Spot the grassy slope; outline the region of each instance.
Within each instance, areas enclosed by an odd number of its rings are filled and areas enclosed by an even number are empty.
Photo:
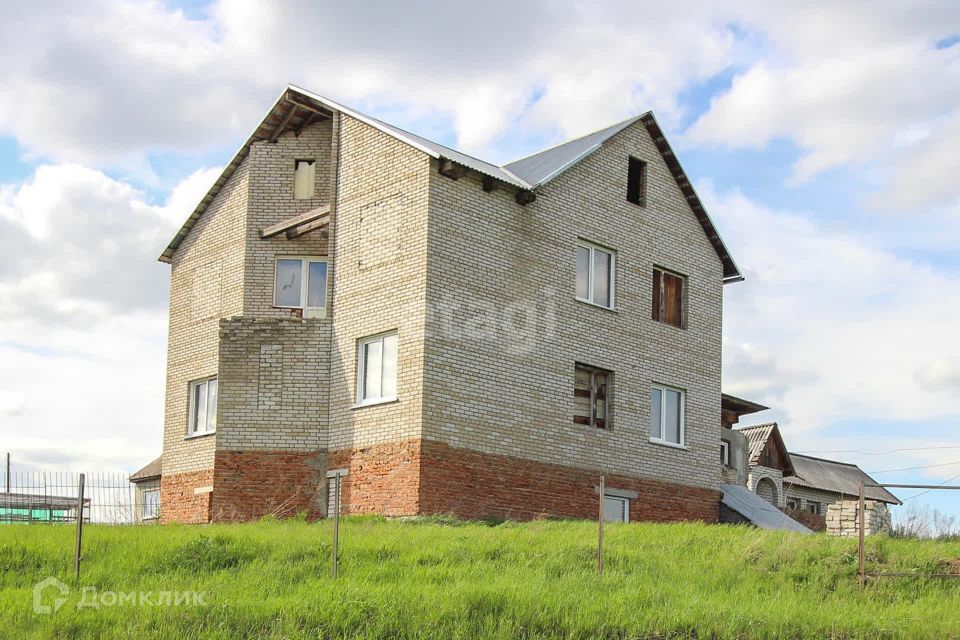
[[[113,591],[204,591],[208,605],[201,607],[119,607],[77,610],[78,592],[56,614],[41,617],[31,612],[31,585],[49,574],[69,581],[74,530],[65,526],[0,526],[0,637],[128,638],[257,637],[459,638],[478,637],[625,638],[640,637],[801,638],[850,637],[960,637],[960,581],[885,580],[861,592],[857,589],[855,540],[694,524],[608,526],[605,574],[600,578],[594,574],[596,528],[592,523],[543,521],[492,527],[479,524],[410,523],[363,518],[346,521],[342,527],[341,579],[330,579],[330,523],[270,522],[233,526],[87,527],[82,584]],[[960,543],[936,543],[877,538],[869,541],[870,566],[901,571],[935,571],[960,557]]]

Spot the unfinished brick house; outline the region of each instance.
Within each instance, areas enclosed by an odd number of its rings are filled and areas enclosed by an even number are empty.
[[[596,516],[600,473],[606,475],[605,509],[612,520],[718,520],[720,494],[721,318],[723,285],[743,279],[650,112],[502,167],[467,156],[293,86],[286,89],[159,258],[172,265],[161,509],[162,521],[200,522],[257,518],[267,513],[324,515],[333,476],[340,475],[343,512],[394,515],[448,513],[466,517]]]

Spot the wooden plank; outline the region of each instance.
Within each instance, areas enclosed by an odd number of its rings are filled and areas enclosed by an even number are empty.
[[[294,104],[285,115],[274,129],[269,138],[269,142],[274,143],[282,132],[285,127],[297,111],[298,110],[298,106]]]
[[[314,221],[289,229],[286,233],[287,239],[293,239],[319,229],[327,228],[329,224],[329,216],[325,216]]]
[[[261,240],[278,235],[291,229],[314,221],[323,216],[329,216],[330,205],[326,204],[301,214],[294,216],[260,231]]]

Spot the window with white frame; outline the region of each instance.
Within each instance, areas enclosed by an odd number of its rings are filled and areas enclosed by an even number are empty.
[[[615,252],[582,240],[577,242],[576,255],[576,299],[609,308],[614,308],[616,257]]]
[[[309,199],[314,197],[315,191],[315,180],[316,164],[315,160],[309,159],[300,159],[295,161],[294,199]]]
[[[821,515],[821,503],[814,501],[807,501],[807,510],[811,513],[817,515]]]
[[[144,490],[141,494],[142,501],[141,510],[141,520],[155,519],[159,517],[160,493],[160,489]]]
[[[726,466],[730,466],[730,448],[728,442],[722,440],[720,444],[720,456],[722,464]]]
[[[682,446],[684,441],[684,413],[685,393],[681,390],[661,385],[654,385],[651,390],[650,435],[651,439],[655,441]]]
[[[325,258],[289,257],[281,257],[276,259],[274,305],[278,307],[303,309],[307,317],[325,317],[327,293],[328,263]]]
[[[574,406],[574,423],[601,428],[608,428],[608,389],[611,372],[580,364],[575,364]]]
[[[787,509],[794,510],[798,510],[800,505],[798,499],[787,498],[786,505]]]
[[[603,500],[603,512],[604,520],[610,522],[629,522],[629,499],[625,497],[605,494]]]
[[[190,382],[189,421],[188,435],[197,435],[216,431],[218,384],[217,377]]]
[[[395,400],[397,391],[398,337],[396,331],[362,339],[358,342],[358,360],[357,364],[358,380],[358,404],[370,404]]]

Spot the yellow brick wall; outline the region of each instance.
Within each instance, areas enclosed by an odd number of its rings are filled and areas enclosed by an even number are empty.
[[[249,180],[249,159],[245,159],[230,178],[178,248],[171,262],[170,305],[163,458],[165,475],[212,468],[216,434],[187,439],[188,423],[188,386],[190,381],[216,375],[218,371],[219,319],[241,314],[243,310],[246,220]]]
[[[485,194],[475,174],[453,182],[432,169],[427,299],[430,318],[425,366],[425,437],[478,451],[711,488],[716,488],[719,476],[722,264],[643,126],[638,122],[611,139],[598,151],[542,188],[535,202],[523,208],[514,202],[512,190],[500,189]],[[616,311],[602,309],[575,300],[575,248],[578,237],[617,250]],[[572,423],[575,361],[614,371],[611,427],[605,431]],[[650,386],[655,382],[686,389],[685,450],[649,442]],[[687,327],[682,329],[651,321],[651,281],[654,264],[687,275]],[[627,158],[632,155],[648,162],[647,207],[626,202]]]
[[[427,155],[353,118],[343,115],[341,127],[335,253],[337,267],[333,295],[333,330],[331,364],[330,450],[401,440],[419,436],[422,404],[422,372],[426,277],[427,215],[430,161]],[[397,402],[355,408],[357,340],[361,338],[392,330],[398,331],[398,359]]]

